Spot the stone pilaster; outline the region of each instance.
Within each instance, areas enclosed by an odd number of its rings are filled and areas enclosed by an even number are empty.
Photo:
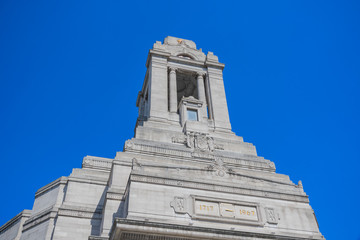
[[[199,100],[203,102],[202,109],[202,113],[203,118],[207,119],[206,104],[206,97],[205,93],[204,80],[205,72],[201,71],[196,73],[197,77],[197,82],[198,96]]]
[[[204,84],[204,80],[205,72],[200,71],[202,72],[196,72],[197,78],[197,82],[198,96],[200,101],[203,101],[204,104],[206,104],[205,89]]]
[[[177,92],[176,73],[177,69],[173,67],[169,67],[169,111],[173,113],[176,113],[177,111]]]

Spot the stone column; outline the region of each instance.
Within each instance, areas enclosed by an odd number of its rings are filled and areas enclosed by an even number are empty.
[[[177,69],[173,67],[169,67],[169,108],[170,112],[176,113],[177,111],[177,90],[176,75],[176,71]]]
[[[197,82],[198,96],[199,100],[203,102],[203,105],[205,108],[206,104],[205,88],[204,86],[204,78],[205,72],[197,72]]]

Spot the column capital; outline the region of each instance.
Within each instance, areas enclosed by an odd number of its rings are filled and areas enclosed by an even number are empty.
[[[178,68],[170,66],[168,66],[169,72],[175,72],[179,69]]]
[[[206,74],[206,72],[205,71],[198,71],[197,73],[196,71],[196,76],[198,77],[202,76],[200,77],[204,77]]]

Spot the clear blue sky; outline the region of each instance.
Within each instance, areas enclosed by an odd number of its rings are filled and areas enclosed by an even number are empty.
[[[223,74],[233,131],[256,145],[259,155],[275,162],[279,173],[288,174],[294,182],[302,181],[318,220],[321,231],[327,239],[360,239],[359,205],[360,129],[360,5],[359,1],[178,1],[145,1],[141,2],[121,1],[19,1],[1,0],[0,5],[0,145],[1,161],[0,176],[1,186],[0,211],[0,226],[23,209],[32,209],[35,190],[61,176],[68,176],[74,168],[80,168],[83,156],[90,155],[113,158],[117,150],[121,152],[125,140],[132,137],[137,115],[136,99],[145,75],[145,63],[148,51],[156,40],[162,41],[168,35],[194,40],[204,52],[213,51],[226,66]]]

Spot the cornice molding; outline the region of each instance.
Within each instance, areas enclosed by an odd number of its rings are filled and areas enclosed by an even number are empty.
[[[36,198],[50,190],[62,184],[67,184],[68,178],[69,177],[60,177],[54,181],[40,188],[35,194],[35,198]]]
[[[146,175],[139,173],[135,173],[133,172],[130,176],[130,181],[136,182],[140,182],[171,186],[174,186],[186,188],[191,188],[195,189],[213,191],[245,195],[259,197],[268,198],[298,202],[309,203],[308,197],[305,193],[301,194],[298,192],[289,192],[271,191],[272,189],[257,189],[246,187],[249,185],[237,186],[229,186],[224,183],[222,185],[220,182],[217,184],[212,183],[202,182],[189,181],[185,179],[175,179],[153,176]]]
[[[23,226],[23,231],[25,231],[41,223],[42,222],[49,220],[51,218],[55,218],[57,215],[58,208],[52,207],[50,207],[32,216],[27,220],[25,222]]]
[[[8,229],[10,228],[19,221],[23,218],[29,218],[31,215],[31,210],[24,209],[24,210],[19,213],[14,217],[8,221],[3,225],[0,228],[0,235]]]
[[[67,206],[63,206],[59,208],[58,215],[61,216],[65,216],[81,218],[96,219],[102,219],[102,208],[95,208],[83,207]]]
[[[90,156],[87,156],[83,158],[82,167],[83,168],[99,169],[100,170],[110,171],[112,166],[112,163],[114,159],[103,158]]]
[[[217,152],[222,150],[215,150],[214,153],[209,153],[201,151],[194,151],[191,149],[186,148],[180,149],[181,147],[177,146],[176,148],[170,144],[159,146],[153,145],[150,143],[141,143],[137,141],[132,139],[125,142],[125,152],[133,152],[141,154],[147,154],[152,155],[154,154],[165,157],[171,157],[181,159],[195,160],[193,159],[195,158],[213,160],[217,157],[222,158],[225,163],[229,163],[235,166],[247,169],[253,169],[266,171],[271,172],[275,172],[275,164],[268,160],[258,157],[254,159],[236,158],[217,153]],[[181,143],[185,142],[184,136],[181,139],[178,137],[173,137],[173,142],[177,143],[181,141]],[[250,157],[254,158],[253,156]]]
[[[308,234],[302,233],[292,233],[291,236],[285,234],[287,233],[277,234],[274,232],[252,232],[240,230],[231,230],[184,225],[154,222],[133,220],[116,218],[113,224],[109,239],[113,240],[116,239],[129,239],[146,240],[150,239],[163,240],[181,240],[204,239],[215,239],[224,240],[237,239],[240,237],[244,240],[262,239],[267,240],[273,239],[282,240],[307,240],[309,239],[324,240],[322,234],[309,232]]]

